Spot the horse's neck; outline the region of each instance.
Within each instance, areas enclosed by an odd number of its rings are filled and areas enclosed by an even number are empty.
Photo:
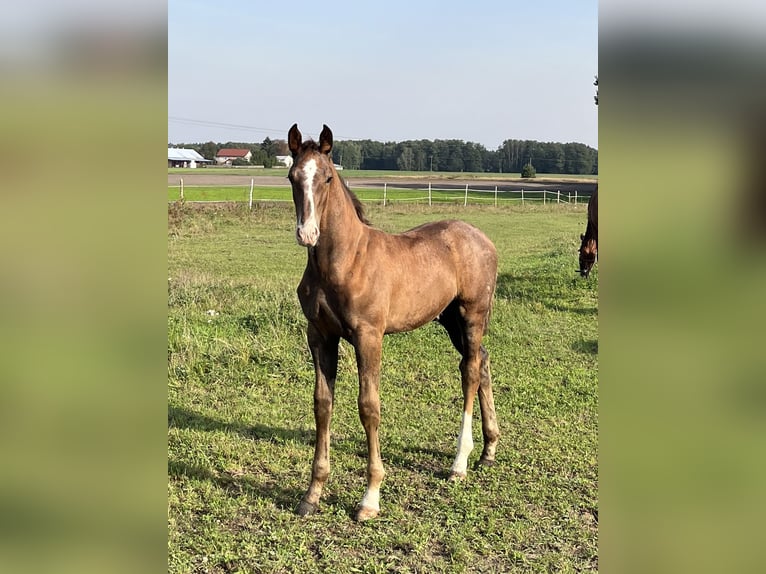
[[[587,224],[585,233],[583,241],[586,242],[591,239],[597,240],[598,233],[597,232],[597,227],[589,220]]]
[[[320,223],[320,236],[316,251],[319,263],[325,267],[336,266],[344,267],[352,262],[359,242],[366,232],[367,228],[359,218],[352,201],[343,188],[337,187],[332,190],[332,195],[324,209]]]

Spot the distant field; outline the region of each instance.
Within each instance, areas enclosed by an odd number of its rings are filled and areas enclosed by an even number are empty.
[[[354,170],[344,169],[341,173],[344,178],[402,178],[409,177],[442,179],[446,180],[453,179],[520,179],[520,173],[458,172],[436,172],[381,170]],[[287,176],[287,168],[224,168],[216,167],[214,168],[199,168],[195,169],[173,168],[168,169],[168,174],[210,174],[260,176]],[[538,173],[536,179],[582,179],[597,180],[599,175],[551,174]]]
[[[494,392],[501,435],[495,467],[480,472],[470,469],[466,482],[452,483],[445,480],[454,457],[462,403],[458,357],[442,328],[435,324],[385,339],[381,380],[381,450],[386,471],[379,518],[360,526],[351,517],[364,489],[366,445],[355,402],[358,387],[353,350],[342,342],[332,430],[331,471],[318,515],[303,520],[292,512],[308,484],[313,450],[313,369],[305,338],[305,323],[295,291],[306,261],[306,252],[294,239],[294,210],[291,204],[262,204],[251,210],[241,204],[194,204],[173,202],[168,209],[168,573],[303,572],[578,572],[598,570],[598,346],[598,264],[589,281],[576,277],[578,237],[585,227],[584,206],[475,207],[398,204],[387,209],[368,203],[369,218],[384,231],[400,231],[432,219],[461,217],[482,228],[497,246],[499,257],[498,287],[486,345],[491,357]],[[483,439],[475,412],[473,464],[480,454]]]
[[[279,176],[286,177],[288,172],[287,168],[256,168],[242,167],[232,168],[210,167],[192,169],[186,168],[168,168],[168,174],[177,174],[181,175],[188,174],[210,174],[233,175],[260,176]]]

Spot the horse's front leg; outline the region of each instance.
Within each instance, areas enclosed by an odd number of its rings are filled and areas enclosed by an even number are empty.
[[[315,513],[318,509],[319,502],[324,484],[329,476],[330,466],[329,458],[330,436],[330,423],[332,414],[334,395],[334,388],[337,372],[339,337],[324,335],[310,323],[307,332],[308,343],[311,351],[315,369],[314,409],[316,429],[315,446],[311,481],[307,491],[296,509],[296,513],[303,516]]]
[[[354,341],[359,379],[359,390],[358,403],[359,415],[366,434],[368,451],[367,480],[367,487],[364,495],[357,508],[355,518],[358,522],[374,518],[379,514],[380,487],[384,476],[384,471],[380,453],[378,432],[380,421],[380,409],[379,386],[383,333],[371,328],[360,332]]]

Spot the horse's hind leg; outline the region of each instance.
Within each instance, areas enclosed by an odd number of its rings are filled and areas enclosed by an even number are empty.
[[[461,333],[462,358],[460,362],[460,367],[463,397],[463,411],[460,430],[457,442],[457,453],[450,472],[450,480],[458,480],[466,477],[468,457],[473,449],[472,426],[472,416],[474,400],[481,382],[481,356],[480,351],[482,330],[482,326],[470,320],[464,307],[457,307],[458,313],[453,316]],[[451,332],[453,343],[455,338]]]
[[[494,464],[496,447],[499,439],[500,433],[497,422],[492,388],[489,355],[485,348],[481,345],[480,350],[481,357],[480,384],[478,391],[482,420],[482,428],[484,444],[482,454],[478,463],[487,466]]]
[[[500,434],[497,423],[492,390],[488,353],[481,344],[484,328],[484,320],[471,320],[467,318],[468,312],[455,301],[439,316],[439,321],[446,329],[454,346],[463,356],[460,366],[464,400],[464,407],[456,457],[450,473],[450,480],[457,480],[466,477],[468,457],[473,448],[472,429],[472,416],[474,399],[478,391],[482,420],[484,446],[480,464],[490,465],[494,462],[496,445]]]
[[[315,451],[312,467],[312,475],[309,487],[296,509],[296,513],[303,516],[315,513],[318,509],[321,493],[330,471],[329,451],[330,447],[330,423],[332,414],[334,395],[334,388],[337,372],[339,338],[332,336],[324,336],[309,322],[307,337],[315,368],[314,412],[316,428]]]

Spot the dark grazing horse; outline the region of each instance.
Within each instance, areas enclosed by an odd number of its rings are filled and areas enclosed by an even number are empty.
[[[297,219],[296,240],[307,249],[307,264],[296,293],[308,322],[307,338],[315,369],[314,411],[316,427],[316,439],[310,486],[295,511],[301,516],[317,512],[323,486],[329,475],[330,426],[341,337],[354,347],[359,380],[358,411],[366,435],[368,452],[367,488],[354,516],[359,522],[379,515],[380,489],[384,474],[379,445],[380,404],[379,389],[383,335],[408,331],[435,320],[442,324],[462,358],[460,362],[463,396],[463,412],[456,455],[449,479],[456,480],[466,476],[468,456],[473,447],[472,418],[474,398],[478,392],[481,413],[484,445],[479,464],[492,465],[499,436],[490,377],[489,356],[481,342],[488,326],[497,276],[497,255],[494,245],[480,230],[462,221],[441,221],[425,224],[400,234],[388,234],[369,225],[360,202],[337,174],[331,155],[333,140],[331,129],[324,125],[318,142],[304,141],[296,123],[288,132],[288,144],[294,161],[289,173]]]
[[[598,257],[598,186],[589,199],[587,213],[588,211],[588,219],[585,234],[580,234],[581,244],[579,251],[579,272],[581,276],[587,278]]]

